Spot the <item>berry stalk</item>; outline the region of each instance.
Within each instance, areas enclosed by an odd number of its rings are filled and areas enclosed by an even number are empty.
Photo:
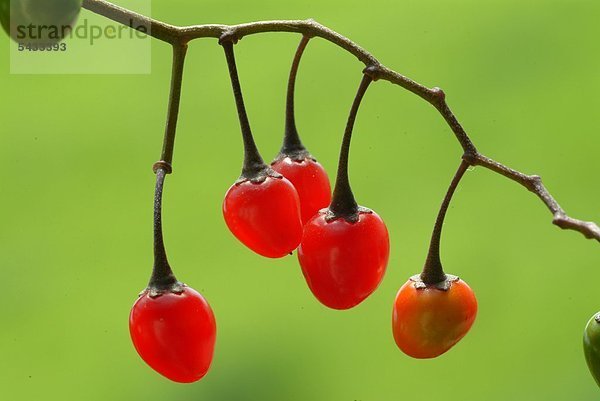
[[[156,168],[156,184],[154,198],[154,218],[153,222],[154,234],[154,262],[152,274],[147,288],[150,292],[150,296],[157,296],[165,292],[171,292],[180,293],[182,290],[182,285],[177,280],[170,266],[167,258],[162,229],[162,198],[164,182],[167,171],[162,167]]]
[[[288,82],[286,104],[286,114],[284,138],[283,144],[280,153],[281,156],[288,156],[296,158],[302,158],[308,156],[308,152],[302,143],[296,127],[295,116],[295,87],[298,69],[304,51],[310,39],[310,36],[303,36],[299,44],[291,66]]]
[[[153,221],[154,235],[154,264],[150,280],[147,289],[151,297],[156,297],[165,292],[182,293],[182,284],[178,282],[168,262],[164,242],[162,228],[162,198],[165,175],[171,173],[175,139],[179,112],[185,58],[187,53],[187,44],[173,45],[172,76],[165,132],[160,160],[154,164],[153,169],[156,175],[156,182],[154,198],[154,217]]]
[[[462,160],[453,178],[445,196],[437,216],[431,239],[427,258],[422,272],[419,277],[425,285],[433,285],[445,282],[448,278],[444,272],[440,257],[440,246],[442,230],[446,213],[455,191],[469,165],[466,161]]]
[[[254,140],[244,103],[240,82],[236,65],[233,40],[229,38],[222,38],[220,42],[224,49],[238,114],[242,135],[244,150],[244,157],[242,173],[240,179],[256,179],[262,176],[268,168],[260,154]]]
[[[353,129],[359,107],[366,91],[373,79],[370,75],[364,73],[350,111],[341,147],[338,166],[336,181],[329,210],[334,218],[342,217],[349,221],[356,221],[358,216],[359,208],[351,189],[348,173],[348,167],[350,147]]]

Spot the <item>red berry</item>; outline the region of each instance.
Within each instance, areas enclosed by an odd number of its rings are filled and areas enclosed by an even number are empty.
[[[295,160],[289,157],[286,157],[276,161],[272,164],[272,168],[290,181],[294,186],[298,194],[300,202],[302,223],[306,224],[319,210],[328,206],[331,200],[331,189],[329,179],[326,172],[319,162],[308,157],[300,160]]]
[[[212,361],[216,335],[216,325],[213,313],[209,305],[201,295],[190,287],[184,287],[182,293],[166,292],[154,298],[146,291],[136,301],[131,311],[129,322],[130,334],[137,352],[146,363],[156,371],[171,380],[182,383],[189,383],[199,380],[207,373]]]
[[[276,258],[285,256],[298,247],[302,236],[302,228],[298,195],[294,187],[287,179],[268,176],[261,182],[253,182],[249,180],[234,184],[228,191],[223,202],[223,212],[226,223],[233,234],[244,244],[255,252],[265,257]]]
[[[449,287],[446,291],[433,286],[418,285],[412,278],[401,287],[396,297],[393,310],[393,332],[396,343],[401,350],[408,355],[415,358],[434,358],[446,352],[466,335],[474,322],[477,312],[477,302],[474,294],[470,287],[462,280],[455,278],[449,281]]]
[[[318,300],[325,305],[334,309],[348,309],[357,305],[370,295],[379,285],[384,275],[389,257],[389,236],[385,224],[377,214],[371,211],[361,211],[356,222],[352,223],[343,218],[327,221],[327,208],[311,219],[305,226],[301,244],[298,251],[298,258],[309,287]]]

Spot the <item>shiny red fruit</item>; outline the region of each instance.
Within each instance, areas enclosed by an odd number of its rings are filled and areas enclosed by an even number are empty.
[[[305,226],[301,244],[298,251],[298,257],[304,275],[311,291],[322,304],[334,309],[348,309],[357,305],[370,295],[379,285],[384,275],[389,257],[389,234],[383,221],[375,212],[360,212],[358,220],[354,224],[342,218],[327,222],[325,209],[311,219]]]
[[[278,258],[289,254],[298,247],[302,236],[302,225],[300,215],[300,206],[297,192],[291,183],[283,177],[277,178],[269,176],[263,182],[255,183],[248,181],[234,184],[228,191],[223,202],[223,212],[226,223],[233,234],[244,244],[255,252],[265,257]]]
[[[271,166],[274,170],[281,174],[293,184],[298,193],[301,209],[301,216],[303,224],[306,224],[319,210],[328,206],[331,201],[331,188],[328,176],[325,170],[320,163],[308,157],[299,161],[286,157],[274,162]]]
[[[396,297],[393,310],[393,332],[396,343],[401,350],[408,355],[415,358],[434,358],[446,352],[466,335],[474,322],[477,312],[477,302],[474,294],[470,287],[463,281],[459,279],[450,283],[450,288],[444,291],[433,286],[422,288],[415,287],[415,282],[410,280],[402,286]]]
[[[175,382],[188,383],[201,379],[208,371],[213,357],[216,335],[216,325],[213,313],[208,303],[199,293],[188,287],[184,287],[183,293],[179,294],[168,292],[153,298],[145,291],[135,303],[131,311],[129,322],[130,334],[137,352],[146,363],[160,374]]]

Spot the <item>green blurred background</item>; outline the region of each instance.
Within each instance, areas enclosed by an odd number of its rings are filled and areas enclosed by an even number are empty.
[[[240,245],[226,229],[220,210],[223,194],[240,173],[242,150],[238,124],[222,51],[213,39],[192,43],[186,69],[173,176],[168,176],[165,198],[165,234],[169,256],[179,278],[203,293],[217,314],[218,338],[213,368],[203,380],[191,385],[176,385],[156,374],[141,361],[130,342],[127,324],[129,309],[148,279],[152,262],[151,245],[153,175],[150,168],[159,155],[165,118],[170,66],[170,47],[157,41],[152,44],[152,75],[9,76],[8,56],[0,62],[0,146],[2,150],[0,228],[1,269],[0,391],[2,400],[264,400],[474,400],[598,400],[598,389],[587,370],[581,348],[583,326],[599,309],[600,252],[597,243],[551,226],[551,216],[539,200],[517,184],[481,168],[467,173],[448,215],[442,251],[446,269],[464,278],[476,292],[480,307],[477,321],[468,336],[442,358],[424,361],[409,359],[395,347],[390,326],[392,301],[399,287],[422,267],[435,214],[462,152],[448,128],[430,105],[397,87],[382,81],[370,88],[357,121],[351,159],[351,178],[358,202],[377,211],[388,224],[393,248],[387,274],[378,291],[356,309],[342,312],[325,309],[310,295],[295,257],[266,261]],[[237,23],[267,19],[312,17],[361,44],[388,66],[428,86],[442,86],[453,109],[482,152],[524,172],[540,174],[560,203],[575,217],[600,220],[598,173],[600,85],[600,1],[503,1],[386,0],[374,3],[352,0],[323,2],[259,0],[248,2],[154,0],[153,17],[176,24]],[[297,120],[304,141],[333,176],[344,122],[363,67],[352,56],[320,39],[310,43],[298,77]],[[266,160],[276,155],[281,140],[287,72],[299,37],[289,34],[265,34],[245,38],[236,48],[241,79],[256,139]],[[8,55],[9,40],[0,34],[0,54]]]

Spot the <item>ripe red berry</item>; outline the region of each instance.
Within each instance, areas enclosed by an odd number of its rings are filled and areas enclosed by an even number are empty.
[[[224,49],[227,61],[244,144],[244,159],[241,177],[227,191],[223,204],[223,212],[226,223],[233,234],[243,243],[258,254],[268,257],[277,258],[289,254],[299,245],[302,234],[302,225],[300,217],[300,205],[297,191],[290,182],[265,164],[259,152],[253,137],[245,108],[236,65],[232,41],[222,37],[220,42]]]
[[[302,223],[306,224],[319,210],[328,206],[331,200],[331,189],[329,179],[325,170],[318,162],[310,157],[306,157],[299,160],[288,156],[276,160],[271,165],[274,170],[281,174],[291,182],[295,188],[298,194],[300,203]]]
[[[188,287],[183,287],[181,293],[166,292],[152,298],[150,291],[144,291],[135,303],[131,311],[129,322],[130,334],[137,352],[146,363],[156,371],[171,380],[182,383],[189,383],[199,380],[207,373],[212,361],[216,335],[216,325],[213,313],[208,303],[198,292]]]
[[[474,293],[466,283],[456,277],[448,276],[448,280],[442,283],[446,288],[434,285],[425,285],[416,275],[401,287],[396,297],[393,310],[393,331],[395,342],[402,351],[413,358],[434,358],[446,352],[466,335],[474,322],[477,312],[477,303]]]
[[[269,175],[263,181],[255,182],[248,180],[236,183],[228,190],[223,203],[223,212],[226,223],[230,230],[238,239],[252,250],[260,255],[272,258],[282,257],[290,253],[298,247],[302,236],[302,228],[298,195],[294,187],[286,178]]]
[[[389,235],[383,220],[374,212],[361,209],[355,222],[340,218],[328,221],[327,208],[311,219],[305,226],[301,244],[298,251],[298,258],[308,285],[312,292],[321,303],[333,309],[348,309],[357,305],[370,295],[379,285],[384,275],[389,257]]]
[[[349,152],[353,126],[360,103],[373,77],[364,73],[351,109],[342,141],[336,182],[330,206],[311,218],[305,226],[298,254],[299,261],[304,275],[310,289],[320,302],[333,309],[349,309],[359,304],[377,288],[383,278],[389,257],[389,236],[386,226],[380,217],[372,211],[358,206],[350,186],[348,171]]]

